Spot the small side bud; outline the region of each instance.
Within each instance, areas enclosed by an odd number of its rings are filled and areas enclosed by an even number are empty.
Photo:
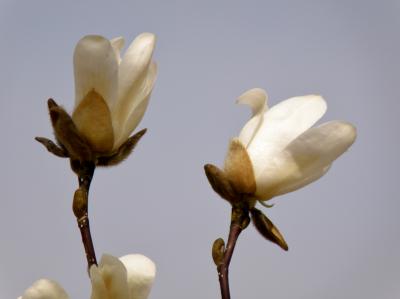
[[[217,167],[211,164],[206,164],[204,167],[205,172],[209,182],[214,191],[217,193],[223,198],[232,203],[239,200],[237,199],[241,198],[236,194],[225,173]]]
[[[115,153],[109,156],[104,156],[98,157],[96,164],[98,166],[113,166],[118,164],[125,160],[132,152],[139,141],[145,133],[146,133],[147,129],[143,129],[127,139],[127,141],[121,145]]]
[[[82,189],[83,188],[78,188],[75,192],[73,200],[73,212],[77,219],[79,219],[83,217],[87,214],[88,208],[88,196],[87,191]]]
[[[288,250],[288,246],[282,235],[279,231],[277,227],[259,210],[255,208],[253,208],[250,210],[253,222],[258,232],[268,240],[276,244],[286,251]]]
[[[221,238],[219,238],[215,240],[212,247],[212,257],[214,262],[216,266],[218,266],[223,263],[224,254],[225,250],[225,243],[223,239]]]

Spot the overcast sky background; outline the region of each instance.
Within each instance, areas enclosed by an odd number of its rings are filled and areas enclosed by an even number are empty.
[[[103,252],[119,256],[129,253],[143,253],[156,262],[158,272],[150,298],[219,298],[219,284],[210,252],[213,239],[227,236],[230,210],[228,205],[212,191],[203,172],[204,163],[222,165],[229,139],[236,136],[251,114],[248,108],[234,104],[236,98],[247,89],[260,86],[268,91],[271,105],[289,97],[314,93],[322,94],[328,103],[328,110],[322,121],[341,119],[352,122],[358,129],[358,139],[351,149],[336,162],[327,175],[307,188],[271,200],[277,205],[266,212],[283,233],[290,248],[287,253],[265,240],[250,225],[240,237],[231,265],[231,290],[233,298],[263,299],[267,298],[328,299],[348,298],[391,299],[400,297],[400,233],[399,164],[400,1],[75,1],[2,1],[0,5],[0,90],[1,180],[0,197],[0,298],[16,298],[37,279],[45,277],[58,281],[73,299],[90,298],[90,289],[83,247],[71,208],[72,196],[78,184],[67,161],[53,156],[33,140],[35,136],[53,137],[45,101],[51,96],[71,111],[74,99],[72,56],[76,42],[85,34],[99,34],[109,38],[124,35],[128,44],[142,31],[154,32],[158,37],[155,58],[159,66],[159,75],[148,109],[138,129],[147,127],[148,131],[131,157],[120,166],[96,171],[91,191],[90,213],[94,244],[99,258]]]

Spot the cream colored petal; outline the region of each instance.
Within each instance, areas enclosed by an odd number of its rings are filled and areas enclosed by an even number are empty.
[[[130,254],[132,255],[127,255],[120,258],[121,261],[124,265],[127,271],[128,282],[129,290],[129,299],[146,299],[149,294],[155,277],[156,271],[156,267],[154,263],[148,258],[140,254]]]
[[[114,143],[114,149],[118,149],[130,136],[133,131],[141,120],[147,108],[151,95],[150,93],[148,96],[143,99],[132,113],[126,122],[125,121],[126,126],[122,126],[120,132],[123,132],[118,135],[119,139]]]
[[[240,96],[237,100],[237,104],[244,104],[249,105],[252,109],[252,117],[246,124],[241,131],[239,135],[239,139],[246,147],[251,141],[254,137],[257,131],[260,127],[263,121],[264,112],[268,109],[267,104],[268,97],[265,90],[259,88],[255,88],[247,91]]]
[[[241,95],[238,98],[236,102],[238,104],[243,104],[248,105],[252,108],[252,112],[253,116],[261,112],[263,112],[267,109],[267,105],[268,97],[266,91],[260,88],[254,88],[245,92]]]
[[[262,172],[264,168],[268,166],[278,153],[280,153],[288,144],[318,121],[326,111],[326,104],[322,97],[317,95],[307,95],[309,96],[296,97],[283,101],[269,109],[264,115],[263,121],[255,136],[247,146],[248,152],[253,164],[256,179]]]
[[[124,265],[119,259],[114,257],[110,255],[103,255],[98,267],[94,266],[91,267],[90,272],[92,284],[92,299],[128,299],[129,294],[128,290],[127,277],[127,272]]]
[[[152,62],[149,67],[147,71],[143,81],[136,88],[131,90],[131,92],[128,96],[132,98],[129,106],[124,109],[122,105],[121,107],[124,113],[130,112],[128,113],[126,118],[116,111],[115,110],[113,116],[114,133],[116,137],[114,144],[114,149],[118,148],[131,134],[137,126],[143,117],[147,107],[154,84],[156,80],[157,72],[157,67],[156,63]]]
[[[54,281],[46,279],[41,279],[36,281],[32,286],[28,288],[20,298],[23,299],[67,299],[69,298],[67,294],[63,288],[59,284]]]
[[[107,289],[99,268],[96,265],[92,265],[90,269],[90,278],[92,286],[92,288],[91,299],[109,299]]]
[[[144,73],[150,64],[155,45],[155,35],[150,33],[143,33],[136,37],[127,50],[121,62],[119,73],[119,98],[124,98],[127,93],[129,93],[133,83]]]
[[[114,134],[110,110],[103,98],[96,91],[92,90],[85,97],[75,109],[72,116],[74,123],[79,131],[85,138],[95,152],[104,153],[111,151],[114,143]]]
[[[322,168],[316,170],[307,174],[305,172],[303,178],[300,180],[293,180],[284,184],[280,185],[280,188],[277,188],[273,196],[276,196],[288,193],[294,191],[303,187],[317,180],[325,174],[330,169],[331,165],[331,164],[328,165]]]
[[[75,86],[76,97],[75,102],[75,106],[76,108],[89,92],[93,89],[102,96],[111,108],[117,97],[118,79],[118,62],[113,48],[110,42],[102,36],[89,35],[81,39],[76,46],[74,54],[74,64]]]
[[[356,130],[354,126],[348,123],[340,121],[332,121],[306,131],[293,141],[280,153],[275,157],[256,180],[257,184],[257,190],[256,194],[258,198],[267,200],[275,196],[296,190],[314,181],[327,172],[332,162],[347,150],[353,143],[356,137]]]
[[[114,52],[116,56],[118,63],[119,65],[121,61],[121,51],[124,46],[125,42],[124,38],[122,37],[117,37],[115,38],[110,40],[110,42],[114,50]]]
[[[118,107],[116,107],[118,116],[125,121],[131,111],[131,107],[136,98],[131,95],[136,93],[134,92],[142,83],[149,67],[155,45],[155,35],[150,33],[142,33],[134,40],[125,53],[120,64],[119,75],[118,98]]]

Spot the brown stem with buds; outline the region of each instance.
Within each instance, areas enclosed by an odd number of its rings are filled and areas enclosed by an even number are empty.
[[[97,265],[96,257],[92,239],[90,229],[88,213],[88,196],[89,192],[90,184],[92,180],[95,168],[94,163],[90,162],[71,161],[71,165],[73,169],[78,175],[79,187],[76,191],[74,195],[73,206],[73,211],[77,219],[79,229],[80,229],[82,240],[84,247],[88,265],[88,270],[93,265]]]
[[[243,208],[233,207],[232,209],[230,229],[227,244],[224,248],[222,258],[220,262],[218,262],[217,268],[222,299],[230,299],[229,278],[229,268],[232,257],[237,240],[242,230],[246,228],[249,222],[248,210]]]

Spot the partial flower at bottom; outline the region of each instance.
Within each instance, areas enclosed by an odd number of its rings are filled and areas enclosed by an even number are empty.
[[[119,259],[110,255],[103,255],[103,256],[98,266],[93,265],[90,269],[90,277],[92,284],[92,290],[91,299],[146,299],[149,294],[155,277],[156,269],[155,264],[148,258],[139,254],[132,254],[124,256]],[[68,295],[62,287],[54,281],[46,279],[40,279],[27,289],[19,299],[69,299]]]

